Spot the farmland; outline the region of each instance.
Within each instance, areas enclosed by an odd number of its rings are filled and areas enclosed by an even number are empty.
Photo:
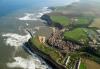
[[[87,33],[84,31],[86,29],[82,28],[77,28],[71,31],[67,32],[64,33],[64,37],[65,41],[66,39],[74,41],[79,42],[87,43],[89,41]]]
[[[100,29],[100,18],[98,18],[94,19],[94,20],[90,26],[91,27],[95,27]]]
[[[64,16],[59,16],[61,15],[55,16],[56,15],[52,16],[54,15],[50,16],[50,17],[54,24],[56,23],[61,25],[64,26],[68,26],[70,23],[70,19],[68,17]]]

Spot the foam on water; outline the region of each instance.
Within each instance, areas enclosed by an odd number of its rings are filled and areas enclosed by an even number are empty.
[[[1,35],[6,38],[4,39],[7,46],[9,46],[14,47],[13,54],[12,52],[12,57],[14,57],[15,56],[17,51],[19,51],[19,49],[22,45],[23,47],[23,43],[27,42],[31,36],[28,34],[24,35],[20,35],[15,33],[9,33]]]
[[[36,20],[34,21],[39,20],[40,20],[40,17],[45,14],[48,13],[52,12],[52,10],[50,9],[47,8],[49,7],[46,7],[42,8],[42,9],[37,12],[39,13],[33,13],[35,14],[31,13],[24,13],[25,16],[17,18],[20,20],[25,20],[23,21],[32,20]]]
[[[37,18],[33,17],[35,15],[31,13],[25,13],[25,16],[18,18],[20,20],[37,20]]]
[[[8,62],[7,65],[8,67],[13,68],[18,67],[26,69],[33,69],[31,68],[35,69],[35,66],[33,61],[29,61],[32,59],[25,59],[21,57],[14,57],[14,62]],[[32,64],[33,64],[33,65],[32,66]]]
[[[47,69],[49,67],[47,66],[42,64],[40,60],[36,57],[34,55],[34,59],[30,57],[25,58],[27,59],[17,56],[19,57],[14,57],[13,59],[15,60],[13,62],[9,62],[8,61],[7,66],[11,68],[19,67],[25,69]]]
[[[28,22],[27,24],[26,22],[26,26],[29,26]]]
[[[23,35],[18,34],[14,33],[6,33],[8,34],[4,34],[1,36],[6,37],[5,40],[6,44],[15,48],[15,50],[14,50],[12,55],[15,55],[13,56],[12,57],[14,61],[12,62],[7,62],[7,66],[10,68],[14,68],[18,67],[16,68],[30,69],[48,69],[46,68],[51,69],[47,64],[46,66],[46,63],[41,59],[40,61],[40,58],[35,55],[35,54],[28,50],[32,55],[33,56],[29,56],[29,54],[27,58],[22,58],[24,57],[20,56],[15,57],[16,53],[17,50],[18,52],[17,48],[19,47],[19,49],[22,45],[23,47],[23,43],[27,42],[31,36],[29,34]]]
[[[6,39],[6,44],[12,46],[16,46],[14,47],[18,46],[22,46],[25,41],[26,43],[31,36],[29,34],[25,35],[21,35],[14,33],[6,33],[8,34],[4,34],[1,36],[6,37],[5,41]]]

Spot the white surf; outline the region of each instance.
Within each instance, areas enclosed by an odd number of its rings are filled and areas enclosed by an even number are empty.
[[[49,7],[44,7],[40,10],[39,10],[35,13],[24,13],[24,16],[17,18],[20,20],[27,21],[32,20],[36,20],[34,21],[38,20],[41,20],[40,17],[45,14],[50,13],[53,11],[50,9],[47,8]]]
[[[36,56],[36,55],[32,53],[32,56],[27,55],[29,56],[26,58],[21,57],[23,56],[17,56],[16,58],[16,51],[18,51],[18,47],[19,49],[22,45],[23,47],[23,43],[27,42],[31,36],[29,34],[23,35],[18,34],[14,33],[6,33],[8,34],[4,34],[1,36],[5,37],[5,42],[7,45],[15,48],[15,50],[14,50],[12,55],[15,55],[12,57],[14,61],[10,62],[7,62],[7,66],[10,68],[17,68],[30,69],[48,69],[46,68],[51,69],[48,65],[45,65],[47,64],[42,60],[40,60],[40,58]],[[42,63],[44,62],[44,64]]]

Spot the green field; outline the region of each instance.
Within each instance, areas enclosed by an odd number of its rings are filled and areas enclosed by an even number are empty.
[[[70,40],[78,42],[87,43],[89,41],[88,36],[86,32],[83,30],[87,30],[84,28],[77,28],[71,31],[67,32],[64,33],[64,39],[66,40]]]
[[[72,27],[76,26],[80,27],[78,26],[82,27],[81,26],[87,27],[91,22],[93,18],[89,16],[85,17],[87,16],[78,16],[74,18],[73,16],[73,20],[74,19],[73,21],[71,17],[70,19],[70,17],[66,15],[67,16],[61,15],[50,15],[51,20],[53,21],[53,25],[58,24],[62,25],[64,27],[68,26],[72,24],[74,26]]]
[[[91,19],[88,17],[83,17],[85,16],[81,17],[77,17],[76,20],[77,18],[76,25],[86,25],[90,23]]]
[[[81,62],[80,67],[79,69],[86,69],[86,66],[83,62],[82,64]]]
[[[68,26],[70,23],[70,19],[68,17],[64,16],[60,15],[62,16],[58,15],[51,15],[50,17],[53,22],[53,23],[57,23],[63,26]]]

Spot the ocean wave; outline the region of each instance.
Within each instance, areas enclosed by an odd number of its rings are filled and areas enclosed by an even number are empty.
[[[6,44],[15,48],[15,49],[12,54],[13,55],[15,56],[12,56],[12,57],[14,61],[10,62],[8,62],[6,63],[9,68],[17,68],[30,69],[48,69],[46,68],[51,69],[43,60],[30,51],[29,51],[32,56],[29,56],[28,54],[27,58],[22,58],[24,57],[20,56],[15,57],[17,51],[20,51],[17,49],[21,47],[22,46],[23,46],[24,43],[28,41],[31,36],[28,34],[24,35],[20,35],[15,33],[9,33],[1,35],[6,38],[4,38],[6,43]]]
[[[43,8],[36,13],[32,14],[34,13],[24,13],[24,16],[22,17],[17,18],[20,20],[25,20],[23,21],[27,20],[25,21],[30,20],[36,20],[34,21],[39,20],[41,20],[40,17],[45,14],[50,13],[53,11],[50,9],[47,8],[49,7],[45,7]]]
[[[26,26],[29,26],[28,22],[27,24],[26,22]]]
[[[29,34],[25,35],[21,35],[14,33],[6,33],[8,34],[4,34],[1,36],[6,37],[5,40],[7,45],[14,46],[14,47],[18,46],[22,46],[23,44],[24,43],[28,41],[28,40],[31,36]]]
[[[20,20],[37,20],[37,18],[33,17],[35,15],[31,13],[25,13],[25,16],[18,18]]]
[[[40,60],[35,56],[34,55],[34,59],[31,57],[24,58],[17,56],[19,57],[14,57],[13,59],[15,60],[12,62],[8,62],[7,65],[8,67],[13,68],[17,68],[30,69],[47,69],[49,67],[47,65],[42,64]],[[49,68],[49,69],[50,69],[51,68]]]

